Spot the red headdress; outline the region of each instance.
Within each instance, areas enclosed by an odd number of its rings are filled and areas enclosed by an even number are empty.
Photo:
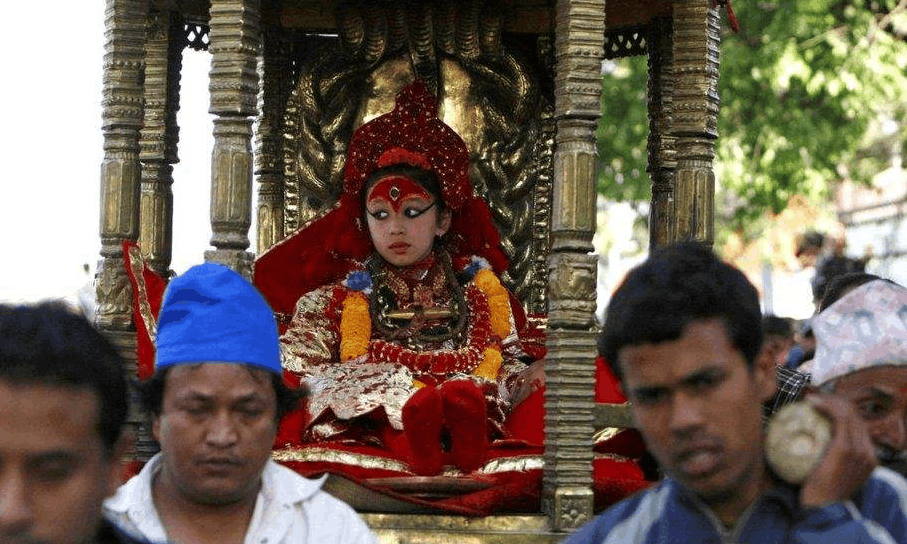
[[[403,163],[433,171],[438,178],[444,202],[452,212],[452,225],[444,239],[446,248],[454,259],[477,255],[488,260],[496,272],[502,273],[509,264],[500,247],[500,238],[485,201],[475,195],[469,177],[469,152],[464,142],[454,130],[437,118],[437,100],[423,83],[418,80],[403,89],[397,96],[394,110],[358,127],[350,141],[344,175],[344,189],[337,205],[326,214],[308,223],[258,258],[254,270],[254,282],[277,313],[292,314],[296,302],[301,295],[322,285],[337,282],[359,265],[374,250],[364,220],[363,190],[367,179],[376,169]]]

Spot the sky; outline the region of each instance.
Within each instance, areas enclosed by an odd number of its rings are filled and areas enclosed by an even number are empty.
[[[4,176],[0,198],[0,262],[0,301],[33,301],[70,295],[90,278],[82,270],[87,262],[93,275],[100,257],[99,222],[100,168],[103,157],[103,140],[100,126],[105,2],[96,0],[89,2],[54,2],[53,16],[35,19],[31,3],[14,1],[4,8],[6,20],[19,23],[6,25],[0,39],[6,83],[0,88],[5,128],[0,147]],[[187,50],[183,67],[181,109],[178,116],[180,126],[180,163],[174,166],[174,245],[173,270],[180,272],[201,261],[210,237],[208,210],[210,179],[211,117],[207,112],[208,54]]]

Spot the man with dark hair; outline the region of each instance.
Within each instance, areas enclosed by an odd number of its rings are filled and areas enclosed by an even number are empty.
[[[152,416],[152,431],[162,450],[105,505],[108,515],[123,525],[151,540],[167,540],[185,544],[373,543],[375,538],[353,509],[320,489],[321,481],[308,480],[269,459],[281,417],[297,405],[298,398],[282,381],[277,326],[272,311],[254,287],[236,273],[220,265],[209,263],[194,267],[171,282],[165,293],[157,325],[155,375],[141,386],[142,401]]]
[[[46,303],[34,306],[0,306],[0,543],[90,544],[138,542],[102,518],[102,501],[114,492],[122,477],[122,461],[129,442],[123,431],[127,413],[127,383],[121,358],[110,343],[82,316],[60,303]]]
[[[631,271],[610,300],[599,348],[612,367],[632,405],[634,417],[648,447],[667,475],[658,485],[619,503],[570,538],[567,542],[648,543],[665,542],[814,542],[907,542],[907,488],[897,474],[873,472],[874,462],[870,441],[848,403],[832,397],[816,396],[813,405],[833,422],[833,439],[824,457],[801,486],[790,486],[777,479],[764,462],[764,435],[761,405],[775,393],[775,365],[760,349],[762,338],[758,293],[740,271],[718,259],[709,249],[693,243],[684,243],[654,252],[646,262]]]
[[[762,319],[763,335],[764,337],[762,349],[768,351],[776,365],[781,366],[785,364],[789,350],[794,346],[794,330],[790,319],[771,314],[767,314]]]
[[[801,325],[795,336],[795,345],[789,350],[787,359],[784,366],[795,371],[814,357],[816,345],[816,341],[812,326],[812,317],[804,320]]]

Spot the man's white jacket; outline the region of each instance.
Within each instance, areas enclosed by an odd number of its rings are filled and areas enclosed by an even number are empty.
[[[269,459],[262,472],[262,485],[257,498],[251,521],[243,544],[281,544],[348,543],[377,544],[374,535],[351,507],[320,489],[324,478],[317,480],[307,479]],[[151,459],[138,474],[121,486],[114,495],[104,502],[105,516],[125,531],[153,542],[167,542],[169,539],[153,503],[151,485],[154,476],[159,469],[161,458],[159,453]]]

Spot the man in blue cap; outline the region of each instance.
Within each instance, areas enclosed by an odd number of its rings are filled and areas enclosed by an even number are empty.
[[[283,384],[276,322],[269,306],[251,284],[224,266],[208,263],[194,267],[172,281],[165,293],[157,326],[155,374],[141,386],[142,403],[152,416],[152,431],[162,449],[104,505],[107,515],[124,527],[154,541],[169,541],[185,544],[373,543],[375,538],[353,509],[320,489],[321,481],[308,480],[269,459],[280,418],[295,407],[299,397]]]

